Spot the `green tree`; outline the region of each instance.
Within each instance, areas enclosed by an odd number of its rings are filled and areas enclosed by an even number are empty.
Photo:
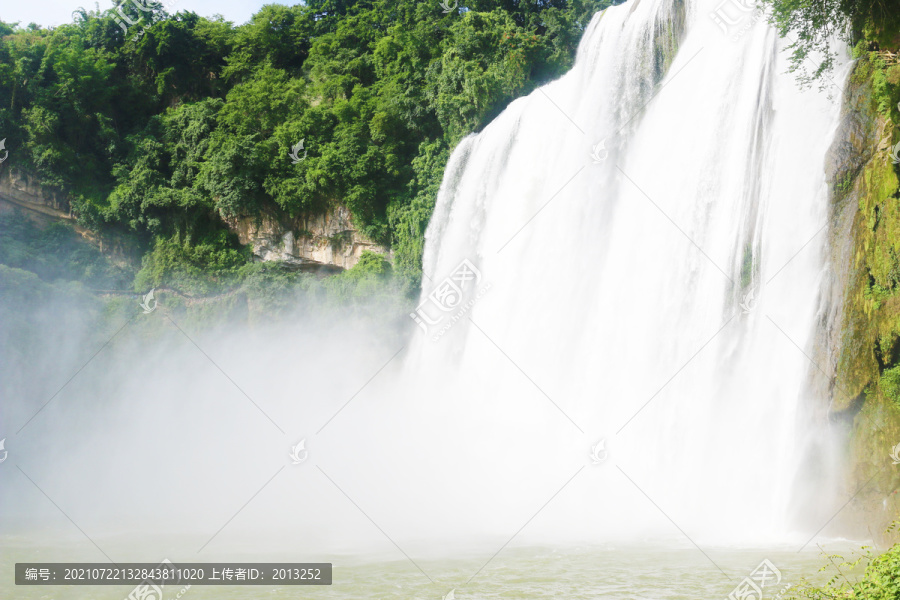
[[[805,86],[830,76],[834,69],[837,52],[834,47],[835,39],[853,46],[859,40],[869,40],[875,49],[882,47],[896,49],[900,43],[900,6],[896,1],[884,0],[763,0],[771,9],[769,19],[776,27],[780,35],[792,41],[787,48],[791,51],[791,72],[795,72],[801,84]]]

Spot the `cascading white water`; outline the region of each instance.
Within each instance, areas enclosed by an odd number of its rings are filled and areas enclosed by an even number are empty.
[[[558,507],[542,519],[549,536],[568,529],[587,539],[678,534],[667,518],[706,542],[769,542],[788,539],[797,527],[792,508],[809,440],[816,436],[810,405],[828,401],[806,397],[820,283],[826,270],[823,248],[829,207],[823,160],[837,122],[839,104],[826,93],[799,90],[774,31],[737,2],[640,0],[613,7],[594,19],[581,44],[574,68],[566,76],[516,101],[481,133],[464,139],[451,158],[427,234],[421,316],[432,322],[407,363],[407,373],[440,373],[460,389],[445,394],[468,406],[475,419],[495,420],[482,437],[466,434],[482,457],[515,440],[517,427],[536,448],[535,455],[523,456],[522,479],[542,478],[545,490],[531,501],[536,508],[576,470],[560,467],[555,480],[526,466],[564,463],[581,453],[587,466],[553,502]],[[463,317],[451,323],[429,293],[441,288],[465,258],[480,272],[481,281],[456,281],[465,291]],[[610,457],[598,466],[589,458],[592,446],[602,439]],[[660,81],[656,80],[675,43],[678,50]],[[712,15],[735,23],[725,32]]]
[[[669,540],[710,546],[804,542],[831,516],[806,503],[805,485],[817,482],[804,465],[821,434],[812,409],[827,402],[807,392],[821,284],[828,271],[825,254],[828,196],[823,160],[837,122],[839,103],[820,92],[798,90],[774,32],[730,0],[631,0],[594,17],[571,73],[513,103],[481,133],[463,140],[450,160],[427,236],[422,305],[407,324],[416,336],[404,346],[387,327],[303,313],[289,326],[192,333],[190,338],[157,312],[161,341],[126,328],[113,351],[85,367],[81,357],[11,405],[9,422],[23,423],[77,370],[77,377],[7,446],[19,469],[0,472],[6,521],[30,519],[72,532],[70,519],[91,535],[151,531],[164,534],[155,547],[142,542],[140,558],[178,555],[233,559],[235,548],[257,553],[284,546],[312,560],[318,551],[376,552],[400,559],[452,555],[460,546],[475,548],[479,563],[509,544]],[[294,465],[287,451],[303,439],[310,460]],[[724,33],[710,12],[737,22]],[[103,559],[90,544],[83,557]]]

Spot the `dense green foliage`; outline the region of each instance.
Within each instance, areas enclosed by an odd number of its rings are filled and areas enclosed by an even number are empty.
[[[821,569],[831,573],[830,579],[823,585],[813,585],[806,580],[788,595],[788,599],[835,600],[895,600],[900,597],[900,544],[894,546],[882,555],[875,557],[868,549],[856,559],[847,561],[840,555],[827,555],[828,564]],[[863,576],[858,577],[852,572],[862,564],[866,564]]]
[[[2,213],[0,217],[0,264],[31,272],[44,281],[79,281],[97,289],[117,289],[127,285],[133,275],[126,269],[112,263],[93,246],[84,242],[71,225],[58,222],[42,228],[29,219],[13,213]]]
[[[130,3],[123,6],[135,24],[127,27],[114,9],[77,11],[73,23],[51,29],[0,22],[0,129],[11,155],[5,167],[23,168],[70,194],[80,225],[96,230],[130,231],[146,253],[135,284],[138,289],[164,285],[204,292],[233,277],[251,256],[227,230],[226,219],[272,213],[285,216],[316,214],[337,201],[350,208],[355,224],[374,240],[394,248],[393,271],[413,290],[419,282],[423,237],[450,150],[462,137],[482,127],[516,97],[563,73],[571,64],[578,41],[592,15],[616,0],[470,0],[446,13],[440,3],[411,0],[311,0],[298,6],[266,5],[243,26],[186,12],[168,14],[159,3],[147,3],[151,10],[139,11]],[[857,53],[896,43],[898,12],[880,0],[771,0],[773,20],[795,41],[795,65],[802,71],[815,51],[825,50],[826,58],[809,77],[826,74],[831,67],[829,40],[834,33],[861,40]],[[883,77],[886,112],[897,82]],[[300,140],[299,162],[288,155]]]
[[[857,249],[852,256],[850,284],[843,301],[844,323],[847,332],[839,365],[840,378],[850,397],[865,389],[871,398],[882,398],[900,410],[900,166],[893,164],[890,148],[900,142],[900,127],[886,127],[885,132],[891,134],[890,146],[882,149],[857,172],[845,172],[835,183],[835,196],[837,204],[848,200],[858,206],[853,227],[854,243]],[[858,60],[850,77],[850,88],[860,92],[857,105],[852,107],[876,128],[878,122],[900,123],[900,65],[888,65],[876,51],[866,51],[861,43],[856,50]]]
[[[225,231],[224,218],[273,212],[290,216],[313,214],[336,201],[350,208],[356,225],[374,240],[396,247],[396,271],[416,284],[423,236],[450,149],[464,136],[482,127],[511,100],[562,74],[571,64],[580,37],[592,14],[610,4],[610,0],[472,0],[446,14],[439,3],[410,0],[310,0],[298,6],[266,5],[243,26],[186,12],[170,15],[157,3],[143,13],[129,3],[123,9],[136,24],[126,28],[114,10],[78,11],[74,23],[51,29],[0,23],[0,129],[11,154],[8,164],[35,172],[42,181],[71,193],[80,224],[96,229],[112,227],[134,231],[150,253],[138,282],[143,286],[182,279],[196,269],[232,270],[250,258]],[[299,162],[288,157],[292,148],[302,140]]]

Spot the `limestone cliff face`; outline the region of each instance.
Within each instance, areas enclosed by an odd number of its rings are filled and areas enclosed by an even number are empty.
[[[63,193],[45,186],[36,178],[21,170],[0,167],[0,199],[41,214],[52,217],[73,220],[68,199]]]
[[[250,245],[255,259],[259,261],[283,261],[303,269],[349,269],[357,263],[363,251],[368,250],[389,256],[390,251],[365,237],[353,226],[349,209],[339,205],[334,205],[322,214],[292,219],[277,216],[272,213],[264,213],[258,216],[246,216],[225,220],[231,230],[237,234],[241,243]]]
[[[334,205],[322,214],[291,219],[268,212],[253,216],[223,219],[228,227],[238,235],[240,243],[250,245],[257,261],[283,261],[304,270],[319,272],[338,271],[351,268],[358,262],[363,251],[370,250],[390,257],[390,250],[369,240],[353,226],[350,211],[341,205]],[[61,219],[74,222],[69,201],[65,194],[43,185],[40,180],[21,170],[0,167],[0,211],[25,209],[36,218]],[[85,238],[103,248],[106,241],[93,232],[76,226],[76,230]]]
[[[76,218],[73,214],[69,197],[59,190],[43,185],[39,179],[25,171],[18,169],[4,168],[0,165],[0,213],[15,212],[28,218],[43,228],[51,223],[62,221],[67,223],[73,230],[81,236],[83,242],[99,249],[111,262],[128,270],[140,269],[141,255],[141,247],[129,232],[120,229],[108,228],[103,231],[90,230],[77,224]]]
[[[820,340],[815,359],[830,378],[831,420],[845,450],[842,461],[846,475],[835,497],[835,512],[839,509],[832,533],[860,536],[871,535],[879,542],[891,541],[881,533],[900,512],[900,466],[892,465],[891,451],[900,441],[900,407],[883,381],[884,373],[900,363],[900,204],[897,173],[891,157],[895,124],[877,110],[872,82],[875,67],[865,56],[856,64],[844,94],[842,118],[825,165],[833,188],[832,217],[829,234],[832,280],[824,292]]]
[[[833,276],[825,293],[824,342],[822,359],[830,376],[837,378],[841,357],[848,350],[844,343],[854,337],[851,311],[845,310],[845,304],[859,286],[865,274],[860,272],[858,263],[860,226],[857,222],[860,214],[860,201],[865,192],[861,174],[873,160],[883,163],[884,157],[875,157],[878,140],[884,136],[884,124],[871,105],[871,82],[857,73],[858,65],[851,76],[843,97],[841,118],[831,147],[826,157],[826,174],[832,187],[831,206],[832,213],[829,232],[830,265]],[[865,385],[865,381],[847,382],[846,367],[840,375],[844,387],[853,391],[834,394],[832,410],[841,411],[849,407],[848,392],[855,397]]]

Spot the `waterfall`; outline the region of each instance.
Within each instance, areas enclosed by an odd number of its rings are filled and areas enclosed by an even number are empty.
[[[489,558],[518,544],[653,544],[774,548],[807,542],[834,513],[821,475],[835,472],[821,415],[829,400],[812,389],[822,290],[829,281],[827,242],[830,207],[824,160],[839,118],[840,89],[801,91],[787,68],[785,42],[740,0],[632,0],[593,16],[570,73],[513,102],[480,132],[461,141],[449,160],[426,237],[422,294],[409,320],[389,305],[382,321],[299,310],[292,320],[253,327],[192,328],[167,306],[121,330],[112,353],[84,343],[84,356],[72,350],[71,370],[52,365],[55,379],[23,374],[47,394],[10,393],[10,423],[28,423],[21,436],[10,433],[3,496],[7,531],[51,529],[94,536],[82,555],[98,560],[124,532],[152,532],[160,538],[141,543],[141,560],[167,556],[185,556],[234,560],[236,548],[257,558],[281,545],[300,558],[320,560],[326,551],[418,562],[473,552],[474,559],[450,579],[463,581]],[[73,301],[67,297],[48,305],[49,323]]]
[[[709,543],[769,543],[804,538],[796,514],[806,454],[819,433],[814,408],[828,402],[807,392],[821,287],[826,271],[828,193],[823,160],[838,121],[840,89],[802,91],[787,70],[784,44],[760,15],[738,1],[634,0],[596,15],[583,37],[573,69],[565,76],[516,101],[482,131],[463,140],[450,159],[426,237],[422,302],[413,316],[422,332],[405,363],[406,378],[430,379],[429,402],[446,408],[449,438],[466,444],[471,466],[511,445],[503,470],[518,469],[515,498],[529,497],[535,510],[557,490],[551,505],[528,529],[538,537],[569,533],[582,540],[680,536],[674,525]],[[471,422],[449,418],[459,411],[469,413]],[[485,467],[483,486],[492,479]]]

